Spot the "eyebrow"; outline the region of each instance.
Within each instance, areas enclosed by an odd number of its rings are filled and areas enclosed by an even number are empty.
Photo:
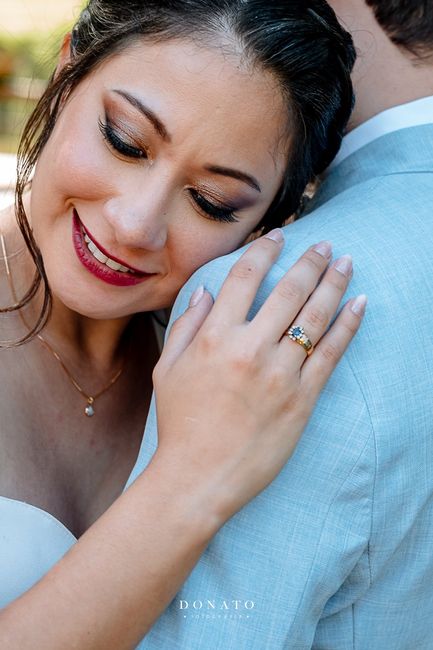
[[[141,112],[152,124],[159,135],[166,141],[171,141],[171,137],[163,123],[154,112],[139,99],[128,92],[120,89],[114,89],[113,92],[120,96],[130,103],[135,108]],[[241,171],[216,165],[209,165],[204,168],[212,173],[233,178],[241,181],[247,184],[261,194],[261,188],[257,180],[252,176]]]
[[[241,171],[229,168],[211,165],[205,167],[206,170],[211,172],[217,174],[234,178],[234,179],[241,180],[260,193],[261,193],[261,188],[259,184],[256,179],[252,176]]]
[[[151,122],[155,129],[162,138],[166,141],[170,141],[171,138],[165,126],[153,111],[149,107],[145,106],[141,100],[126,91],[118,89],[114,89],[113,92],[121,96],[133,106],[137,109]]]

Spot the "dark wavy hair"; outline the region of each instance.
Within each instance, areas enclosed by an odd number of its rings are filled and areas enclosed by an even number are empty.
[[[333,11],[324,0],[127,0],[90,0],[71,32],[71,62],[52,77],[43,95],[25,127],[18,153],[18,177],[15,206],[18,224],[37,268],[32,286],[20,302],[8,310],[20,309],[29,303],[43,282],[44,298],[42,310],[35,326],[18,344],[26,342],[42,330],[51,314],[52,299],[41,255],[32,234],[23,206],[23,193],[39,156],[49,138],[65,100],[83,79],[112,55],[121,51],[136,39],[144,39],[148,42],[174,39],[203,38],[205,44],[211,36],[228,35],[251,63],[274,75],[287,99],[287,109],[294,135],[284,180],[272,204],[258,226],[266,231],[281,224],[298,209],[307,185],[328,166],[338,151],[353,105],[353,90],[350,75],[356,57],[351,37],[340,25]]]
[[[376,19],[395,44],[406,49],[414,55],[421,58],[430,58],[433,54],[433,0],[367,0],[367,4],[373,9]]]

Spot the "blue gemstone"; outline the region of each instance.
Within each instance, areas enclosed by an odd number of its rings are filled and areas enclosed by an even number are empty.
[[[302,329],[299,327],[295,327],[293,331],[293,335],[296,337],[302,336]]]

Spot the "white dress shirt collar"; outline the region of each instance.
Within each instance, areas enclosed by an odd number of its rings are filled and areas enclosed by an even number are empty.
[[[433,96],[429,96],[402,105],[396,106],[386,110],[371,118],[354,129],[343,138],[341,149],[334,160],[329,167],[328,171],[334,168],[354,152],[382,136],[403,129],[433,123]]]

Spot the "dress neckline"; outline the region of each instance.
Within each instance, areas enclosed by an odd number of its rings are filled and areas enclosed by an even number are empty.
[[[53,515],[47,511],[34,505],[27,502],[12,498],[0,495],[0,501],[7,502],[34,512],[39,513],[42,517],[46,519],[52,523],[75,542],[79,539],[58,519]]]
[[[79,539],[62,522],[49,512],[28,502],[0,495],[0,500],[15,504],[20,507],[23,507],[41,515],[52,523],[75,542]],[[151,318],[157,338],[157,340],[160,353],[161,353],[164,341],[165,328],[162,327],[155,318]],[[127,480],[122,490],[121,494],[123,494],[129,485],[131,477],[135,472],[136,467],[139,461],[144,440],[144,434],[146,426],[144,422],[143,429],[143,434],[139,450],[137,456]]]
[[[77,542],[79,538],[74,535],[70,529],[52,514],[46,510],[30,503],[20,500],[0,495],[0,500],[1,500],[17,504],[17,506],[23,507],[41,515],[52,523],[64,533],[71,537],[74,542]],[[121,493],[122,494],[124,493],[128,485],[130,477],[136,466],[141,452],[139,451],[135,462]],[[141,444],[139,449],[141,450]]]
[[[69,528],[58,519],[51,513],[44,509],[25,501],[0,495],[0,500],[3,500],[14,503],[20,506],[24,506],[28,509],[30,509],[51,521],[54,524],[65,532],[76,542],[80,539],[76,537]],[[143,434],[137,456],[122,490],[121,494],[123,494],[129,485],[131,477],[135,470],[140,458],[144,439],[145,423],[143,426]]]

